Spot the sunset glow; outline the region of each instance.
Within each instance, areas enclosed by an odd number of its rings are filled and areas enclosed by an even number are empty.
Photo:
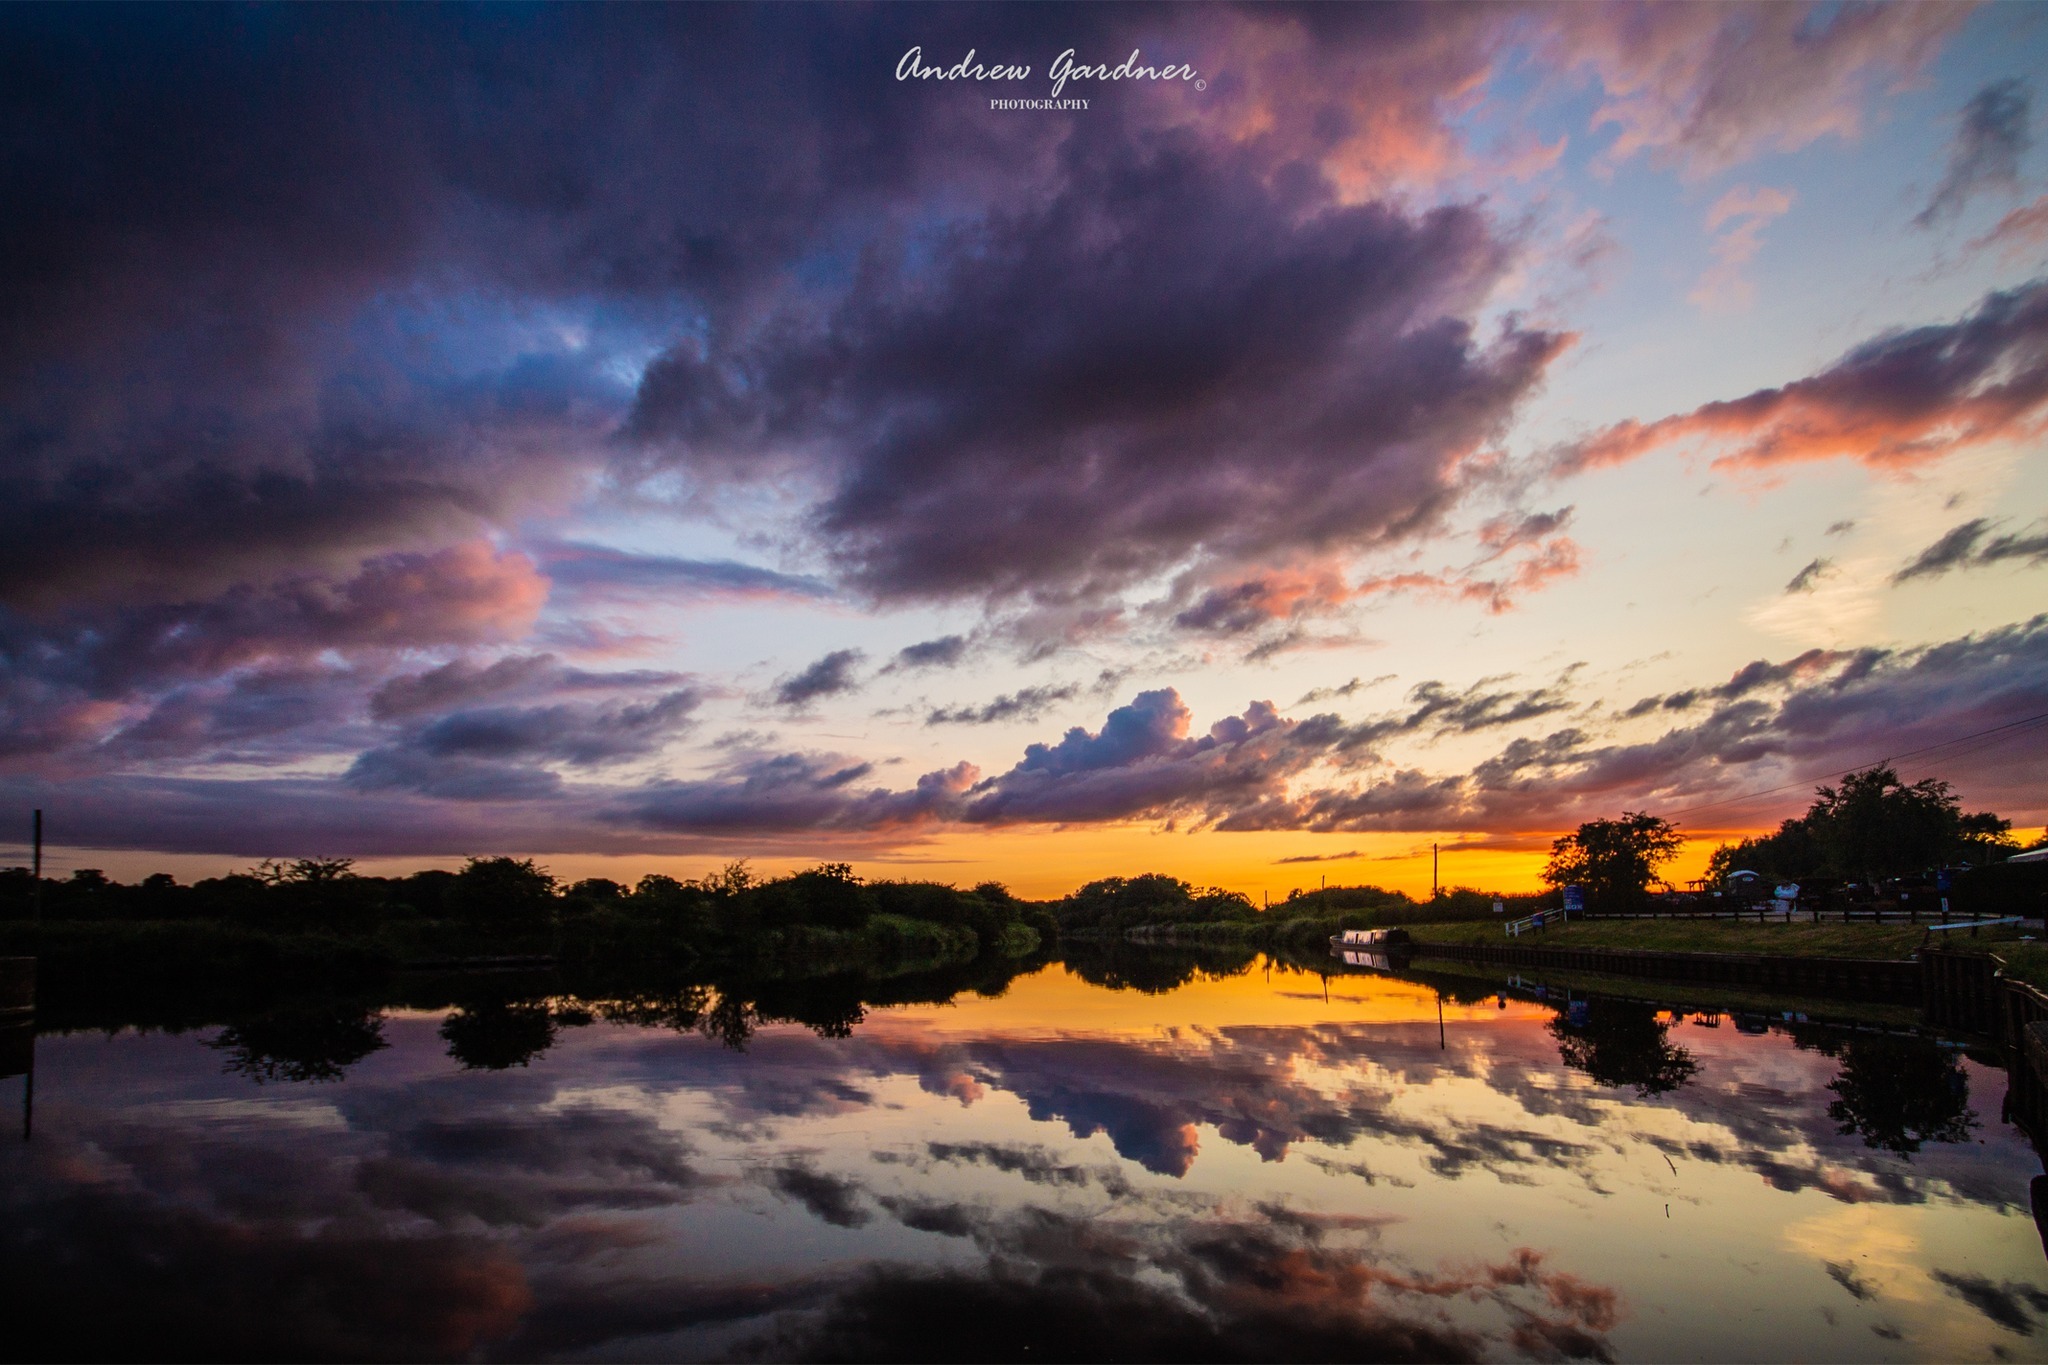
[[[1,17],[11,149],[0,267],[0,785],[10,809],[0,860],[25,862],[30,809],[46,812],[50,874],[211,876],[270,857],[351,856],[367,872],[532,855],[561,877],[697,876],[740,858],[767,874],[843,860],[865,877],[1004,882],[1028,898],[1149,870],[1274,901],[1321,883],[1534,890],[1551,840],[1583,821],[1642,810],[1671,818],[1691,840],[1668,877],[1697,877],[1716,843],[1772,827],[1843,770],[1886,759],[2038,834],[2048,751],[2048,158],[2037,132],[2048,18],[2035,6],[1897,6],[388,8],[16,9]]]

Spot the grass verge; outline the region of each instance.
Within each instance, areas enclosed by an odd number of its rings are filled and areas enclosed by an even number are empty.
[[[1660,951],[1890,959],[1908,958],[1929,939],[1925,926],[1852,924],[1747,924],[1715,921],[1595,920],[1579,921],[1510,939],[1495,922],[1412,925],[1409,932],[1420,941],[1503,946],[1634,949]],[[2047,957],[2036,945],[2020,943],[2018,934],[2002,930],[1986,930],[1978,937],[1933,934],[1934,945],[2007,954],[2022,953]]]

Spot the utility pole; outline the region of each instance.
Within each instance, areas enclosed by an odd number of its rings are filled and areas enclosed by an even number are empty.
[[[1432,900],[1437,899],[1439,886],[1438,863],[1438,843],[1432,842]]]
[[[32,859],[33,915],[36,922],[40,922],[43,896],[42,879],[42,858],[43,812],[39,807],[33,812],[32,831]]]

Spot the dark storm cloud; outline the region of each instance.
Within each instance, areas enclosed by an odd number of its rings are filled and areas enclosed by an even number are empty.
[[[343,583],[385,561],[521,537],[595,497],[702,512],[736,480],[772,481],[797,514],[796,562],[832,565],[834,582],[748,565],[535,541],[567,604],[610,597],[816,599],[846,586],[885,597],[1035,597],[1017,635],[1043,646],[1116,623],[1115,590],[1151,572],[1202,565],[1202,592],[1254,581],[1259,569],[1426,535],[1465,494],[1460,460],[1497,436],[1564,340],[1513,324],[1482,337],[1474,322],[1518,250],[1481,205],[1418,208],[1475,163],[1444,111],[1531,34],[1525,17],[1489,10],[1026,7],[1005,10],[168,8],[124,11],[13,6],[0,14],[0,200],[0,602],[8,611],[6,729],[14,749],[82,754],[146,711],[160,757],[174,732],[231,739],[253,715],[206,721],[202,654],[157,632],[160,672],[124,671],[109,646],[139,629],[128,614]],[[1954,19],[1904,8],[1751,21],[1714,12],[1562,16],[1535,39],[1558,69],[1661,94],[1669,117],[1626,98],[1610,105],[1626,149],[1703,165],[1852,126],[1864,89],[1921,68]],[[1189,61],[1218,75],[1207,93],[1104,91],[1083,138],[1064,120],[997,116],[888,74],[909,45],[1040,62],[1059,50]],[[447,650],[479,638],[459,629],[397,647]],[[307,732],[307,755],[335,752],[336,734]],[[558,640],[596,626],[550,622]]]
[[[934,709],[927,717],[927,725],[954,724],[985,724],[1014,719],[1023,720],[1035,719],[1053,704],[1072,699],[1079,694],[1079,687],[1072,685],[1025,687],[1014,693],[1003,694],[984,705]]]
[[[1093,8],[943,9],[10,9],[0,14],[0,198],[0,698],[0,743],[41,763],[189,753],[359,757],[347,782],[116,784],[75,806],[80,827],[195,846],[204,809],[224,842],[366,839],[384,849],[493,842],[463,800],[492,799],[503,837],[625,841],[636,809],[657,829],[858,830],[946,818],[1279,817],[1280,784],[1315,755],[1362,755],[1377,735],[1331,717],[1176,742],[1117,763],[1030,759],[971,795],[956,768],[903,792],[857,788],[844,766],[787,758],[625,795],[573,791],[545,768],[533,728],[551,714],[578,733],[552,760],[594,762],[654,742],[600,705],[554,714],[567,673],[461,660],[392,681],[393,652],[450,653],[529,632],[554,574],[565,597],[815,598],[844,586],[881,597],[1016,597],[1015,638],[1044,648],[1128,621],[1115,593],[1150,574],[1182,572],[1189,629],[1247,633],[1338,602],[1342,592],[1294,592],[1279,569],[1428,535],[1474,484],[1464,458],[1489,447],[1565,341],[1514,322],[1481,336],[1476,320],[1520,250],[1482,204],[1427,205],[1473,164],[1443,111],[1513,45],[1535,40],[1558,69],[1660,93],[1660,110],[1617,96],[1618,149],[1704,165],[1854,127],[1857,91],[1920,68],[1955,18],[1915,7],[1747,19],[1708,10],[1558,15],[1544,34],[1494,11]],[[991,117],[885,75],[910,41],[934,51],[1130,51],[1228,69],[1203,104],[1106,96],[1082,138],[1064,120]],[[771,486],[798,511],[792,562],[830,565],[834,579],[543,540],[519,554],[529,517],[612,497],[698,511],[740,482]],[[1988,301],[1954,350],[2006,348],[1954,384],[1981,397],[2025,382],[2024,348]],[[1549,557],[1508,578],[1447,588],[1491,603],[1570,564],[1555,534]],[[1562,528],[1564,512],[1502,517],[1482,534],[1502,549]],[[958,660],[936,640],[902,652],[905,667]],[[384,732],[356,733],[355,684]]]
[[[1913,220],[1923,229],[1958,213],[1979,190],[1993,187],[2011,190],[2017,188],[2020,157],[2033,145],[2029,130],[2030,96],[2023,81],[2013,77],[1984,87],[1966,105],[1950,149],[1947,171],[1924,209]]]
[[[714,477],[773,468],[785,449],[807,449],[832,490],[816,511],[819,536],[852,581],[885,598],[1113,590],[1200,550],[1227,556],[1385,541],[1429,529],[1456,499],[1455,463],[1498,432],[1564,342],[1512,326],[1488,341],[1478,337],[1468,313],[1508,264],[1508,253],[1475,210],[1448,206],[1414,219],[1381,205],[1340,206],[1310,180],[1268,183],[1259,163],[1176,132],[1069,140],[1052,194],[937,234],[915,254],[871,255],[835,309],[776,315],[753,330],[674,350],[647,371],[632,424],[641,438]]]
[[[239,587],[214,597],[45,620],[0,614],[0,660],[11,674],[76,685],[96,696],[116,695],[151,682],[217,674],[261,659],[304,659],[324,651],[399,650],[482,643],[517,635],[529,627],[545,596],[545,584],[525,557],[473,544],[429,554],[398,554],[373,559],[347,578],[295,577],[264,588]]]
[[[854,671],[866,656],[859,649],[844,649],[828,653],[796,674],[781,681],[775,686],[774,698],[776,704],[788,707],[801,707],[820,697],[856,691],[861,684]]]
[[[833,15],[799,21],[711,12],[530,13],[513,22],[453,11],[197,11],[121,16],[15,9],[6,18],[0,112],[19,131],[0,166],[12,210],[0,235],[0,444],[10,451],[0,522],[0,598],[17,603],[87,589],[147,595],[444,538],[568,492],[564,480],[609,459],[598,447],[631,396],[620,363],[646,347],[643,329],[744,294],[759,271],[779,269],[837,203],[850,209],[915,179],[915,124],[874,78],[892,36]],[[822,50],[801,75],[774,58],[815,41]],[[861,121],[831,116],[853,85],[863,92]],[[595,314],[601,327],[588,341],[571,334]]]
[[[398,651],[485,643],[515,637],[530,627],[547,589],[527,558],[471,544],[429,554],[378,556],[344,579],[297,576],[266,587],[238,587],[208,599],[132,605],[108,611],[73,611],[47,620],[0,613],[0,754],[78,753],[139,722],[137,738],[160,750],[178,730],[192,731],[203,744],[209,731],[234,732],[238,721],[201,715],[212,704],[238,706],[249,719],[253,680],[230,676],[245,668],[272,679],[318,680],[300,693],[328,715],[354,706],[337,706],[346,670],[313,666],[329,650],[356,659],[389,659]],[[284,720],[282,705],[272,707],[271,721]],[[288,705],[275,687],[269,699]]]
[[[1793,461],[1850,458],[1878,467],[1928,462],[1962,445],[2029,436],[2048,402],[2048,281],[2036,281],[1983,297],[1960,321],[1886,333],[1856,347],[1816,375],[1648,423],[1628,420],[1559,450],[1556,465],[1562,472],[1624,462],[1667,444],[1696,439],[1727,447],[1717,466],[1762,466]]]

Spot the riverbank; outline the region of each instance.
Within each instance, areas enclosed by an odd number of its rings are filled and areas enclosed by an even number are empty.
[[[1591,920],[1570,922],[1509,939],[1498,924],[1474,923],[1414,925],[1409,931],[1419,943],[1465,946],[1752,955],[1771,957],[1904,961],[1924,947],[1994,954],[2003,962],[2006,976],[2048,991],[2048,945],[2025,937],[2017,925],[1986,928],[1973,938],[1966,932],[1929,933],[1927,926],[1868,924],[1759,924],[1728,921]]]
[[[1707,982],[1675,982],[1594,972],[1524,968],[1429,957],[1399,975],[1439,987],[1453,997],[1466,998],[1477,988],[1481,993],[1531,995],[1539,987],[1553,993],[1596,994],[1643,1001],[1677,1013],[1748,1015],[1778,1020],[1788,1015],[1817,1022],[1911,1030],[1923,1025],[1923,1011],[1919,1006],[1749,990],[1737,985]]]
[[[984,939],[973,927],[878,913],[856,927],[797,925],[759,931],[743,940],[685,941],[651,926],[596,919],[517,932],[489,931],[458,923],[410,921],[355,933],[274,928],[200,920],[85,922],[0,922],[0,955],[36,958],[40,1017],[82,1023],[134,1011],[161,1027],[190,1028],[297,999],[407,999],[425,979],[438,980],[470,963],[494,980],[507,979],[507,965],[547,976],[555,989],[590,995],[634,994],[684,981],[745,981],[750,988],[852,975],[871,985],[939,973],[1008,975],[1047,950],[1037,930],[1023,922],[1001,925]]]
[[[1705,920],[1587,919],[1508,937],[1498,922],[1410,925],[1410,934],[1421,941],[1499,946],[1627,949],[1670,952],[1748,953],[1878,959],[1905,959],[1928,940],[1953,949],[2016,942],[2019,934],[1985,929],[1977,940],[1954,934],[1927,936],[1926,926],[1878,924],[1763,924]]]

